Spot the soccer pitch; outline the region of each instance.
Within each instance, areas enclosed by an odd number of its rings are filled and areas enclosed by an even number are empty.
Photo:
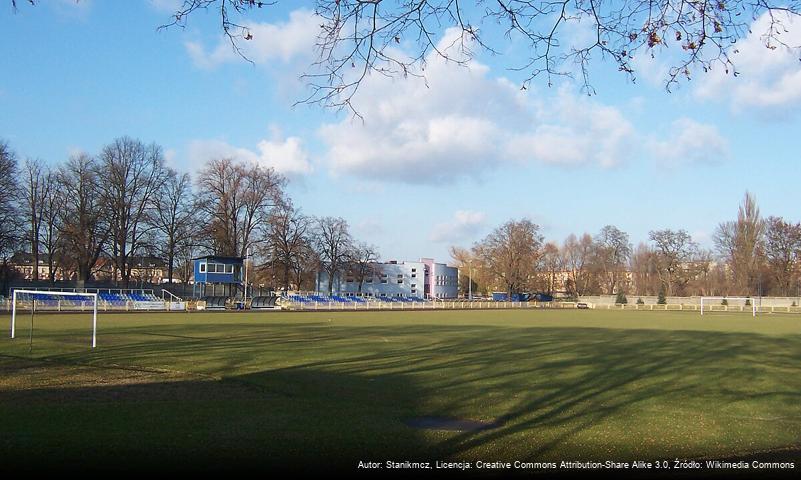
[[[355,469],[359,461],[467,460],[472,461],[648,460],[682,458],[734,458],[764,452],[795,459],[801,432],[801,317],[792,315],[717,314],[700,317],[697,313],[548,310],[488,311],[253,313],[100,314],[98,325],[98,349],[90,350],[91,314],[36,315],[31,353],[26,315],[18,317],[17,339],[0,339],[0,470],[37,467],[146,468],[163,464],[175,469],[221,468]],[[425,416],[487,422],[487,428],[456,431],[410,426]]]

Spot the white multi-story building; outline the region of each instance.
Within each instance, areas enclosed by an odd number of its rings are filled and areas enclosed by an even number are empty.
[[[441,263],[436,263],[433,259],[424,258],[417,261],[402,261],[377,262],[370,265],[366,274],[362,276],[357,271],[347,271],[334,278],[333,293],[345,296],[380,297],[435,298],[456,298],[458,294],[458,268]],[[317,279],[317,291],[328,292],[328,276],[326,272],[318,272]]]

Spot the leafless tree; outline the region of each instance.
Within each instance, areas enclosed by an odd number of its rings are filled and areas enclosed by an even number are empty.
[[[0,246],[0,254],[4,257],[13,253],[13,246],[16,242],[18,231],[18,204],[16,200],[18,191],[17,178],[17,162],[16,155],[7,143],[0,139]]]
[[[270,266],[277,273],[281,282],[280,286],[285,290],[290,290],[293,278],[293,272],[304,269],[308,263],[308,257],[311,250],[310,246],[311,236],[313,226],[312,219],[290,205],[286,205],[280,208],[276,208],[272,214],[272,218],[265,247],[268,252],[266,256],[271,259]]]
[[[150,219],[159,234],[160,251],[166,259],[168,272],[168,282],[173,284],[175,262],[180,250],[184,248],[194,238],[197,222],[193,202],[193,195],[190,176],[186,173],[181,174],[168,168],[166,178],[161,188],[156,191],[154,196],[152,214]]]
[[[321,262],[317,252],[311,243],[303,244],[302,250],[297,257],[297,261],[292,265],[295,289],[302,291],[306,289],[304,287],[313,285],[316,280],[316,275]]]
[[[595,238],[594,255],[594,261],[600,273],[607,294],[615,294],[626,280],[626,268],[631,251],[628,234],[611,225],[606,225]]]
[[[77,279],[80,287],[91,278],[92,271],[96,264],[110,233],[109,227],[104,215],[105,211],[99,184],[99,166],[97,161],[86,153],[72,155],[69,160],[59,168],[58,185],[63,203],[59,212],[62,231],[66,250],[76,266]]]
[[[687,292],[684,294],[701,295],[718,295],[714,292],[715,284],[714,278],[715,272],[715,265],[713,261],[714,256],[711,250],[699,247],[696,251],[692,260],[689,264],[691,270],[691,280],[687,285]]]
[[[51,284],[55,281],[58,268],[63,269],[65,255],[64,240],[62,236],[62,219],[61,210],[64,203],[64,196],[58,187],[58,170],[49,169],[45,182],[49,187],[45,188],[46,194],[43,199],[41,235],[40,243],[48,266],[48,279]]]
[[[543,247],[540,253],[540,259],[544,280],[543,285],[545,293],[552,294],[565,286],[558,286],[559,274],[563,269],[564,265],[564,259],[561,251],[556,243],[552,242],[548,242]]]
[[[198,248],[197,242],[192,242],[190,241],[181,246],[177,251],[175,260],[176,262],[175,272],[178,279],[186,286],[192,277],[193,273],[193,263],[192,261],[196,256]]]
[[[766,221],[765,238],[765,256],[769,270],[776,283],[776,293],[786,296],[790,294],[792,285],[798,281],[801,265],[799,265],[799,255],[801,255],[801,223],[790,223],[779,217],[770,216]]]
[[[336,280],[347,266],[353,242],[347,222],[343,219],[338,217],[323,217],[316,220],[314,240],[315,249],[319,257],[321,270],[326,273],[328,290],[329,295],[333,293],[333,287]]]
[[[562,247],[562,254],[565,263],[565,267],[569,274],[573,287],[576,296],[585,295],[591,291],[593,282],[593,278],[591,266],[593,251],[593,241],[591,235],[585,233],[578,239],[573,233],[567,237]]]
[[[630,259],[630,269],[632,276],[633,289],[632,293],[639,295],[652,295],[657,293],[660,287],[660,280],[656,268],[655,252],[650,246],[644,243],[640,243],[634,250]]]
[[[683,292],[688,283],[696,277],[696,270],[694,262],[698,256],[699,246],[685,230],[677,230],[664,229],[649,232],[649,238],[654,244],[655,248],[653,257],[660,280],[664,288],[664,292],[668,296]]]
[[[22,212],[27,222],[27,243],[32,255],[33,263],[32,280],[39,281],[40,245],[44,217],[47,202],[47,198],[50,194],[51,185],[49,181],[51,177],[46,166],[41,160],[28,158],[24,163],[22,172],[21,191]]]
[[[318,102],[327,106],[352,108],[351,101],[365,78],[372,74],[393,77],[422,76],[432,55],[464,66],[479,51],[495,54],[505,49],[505,42],[523,44],[525,53],[512,57],[509,68],[524,73],[522,89],[541,76],[549,86],[558,77],[577,76],[587,92],[593,93],[590,77],[591,61],[596,58],[613,63],[627,78],[636,79],[634,59],[667,51],[671,62],[665,81],[668,89],[683,78],[690,78],[694,72],[718,68],[733,75],[738,75],[731,55],[737,51],[737,42],[746,36],[753,20],[766,12],[769,20],[767,30],[757,33],[767,48],[800,48],[783,40],[788,25],[801,11],[799,0],[780,2],[741,0],[655,0],[541,0],[314,0],[320,24],[317,41],[318,58],[305,77],[312,90],[306,102]],[[269,15],[273,6],[290,3],[285,0],[184,0],[162,29],[173,25],[184,27],[194,11],[210,9],[218,12],[221,29],[230,41],[232,48],[246,58],[239,45],[255,38],[251,20],[261,11]],[[585,36],[573,34],[578,27],[591,33]],[[449,40],[444,45],[441,40],[446,33]]]
[[[265,168],[256,164],[246,165],[229,158],[211,159],[201,171],[197,179],[197,192],[196,207],[204,227],[204,232],[211,240],[210,249],[219,255],[244,256],[258,238],[266,238],[266,235],[256,235],[258,230],[268,228],[270,215],[274,207],[282,205],[285,201],[283,191],[287,179],[270,168]]]
[[[527,219],[522,219],[518,221],[512,220],[497,228],[484,239],[476,244],[473,248],[473,253],[485,266],[496,281],[503,285],[509,297],[529,287],[536,274],[536,266],[539,259],[543,238],[539,231],[539,226]]]
[[[2,292],[6,291],[13,272],[8,263],[20,238],[19,231],[18,211],[19,207],[17,200],[18,187],[17,182],[17,162],[16,155],[5,141],[0,140],[0,263],[0,279],[2,279]]]
[[[110,227],[112,256],[114,267],[113,279],[117,278],[116,272],[119,272],[124,285],[128,287],[131,271],[129,257],[138,254],[143,241],[151,227],[145,220],[156,192],[160,190],[164,182],[165,176],[164,161],[161,148],[154,143],[147,145],[140,141],[129,137],[120,137],[104,147],[99,156],[102,180],[99,182],[106,218]]]
[[[459,290],[461,295],[466,296],[471,293],[475,295],[482,291],[486,292],[488,282],[486,279],[486,269],[480,259],[476,258],[472,250],[455,246],[451,246],[449,250],[450,255],[453,260],[453,264],[459,269]]]
[[[358,243],[352,246],[350,254],[349,268],[348,273],[353,276],[354,280],[358,283],[358,292],[361,294],[364,282],[368,278],[373,277],[376,263],[379,259],[378,247],[365,243]]]
[[[739,208],[737,220],[724,222],[719,225],[715,233],[714,239],[717,250],[727,263],[732,275],[731,283],[736,294],[753,294],[758,282],[763,249],[765,224],[762,219],[755,198],[747,191]]]

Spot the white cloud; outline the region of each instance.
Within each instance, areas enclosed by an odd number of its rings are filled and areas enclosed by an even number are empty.
[[[298,178],[310,174],[314,171],[308,154],[303,147],[302,142],[298,137],[288,137],[284,139],[276,138],[272,140],[261,140],[257,145],[257,151],[233,146],[224,141],[216,140],[200,140],[192,142],[189,147],[189,159],[197,169],[207,161],[214,158],[228,157],[247,162],[254,162],[266,167],[271,167],[290,178]]]
[[[173,149],[169,148],[164,150],[163,154],[166,165],[171,168],[176,169],[177,152]]]
[[[299,57],[309,58],[313,55],[320,22],[319,18],[310,10],[300,9],[291,12],[286,22],[272,23],[247,22],[242,25],[247,27],[253,38],[249,40],[239,39],[237,45],[245,56],[257,64],[267,64],[275,61],[288,62]],[[212,69],[224,63],[234,61],[242,61],[241,57],[236,53],[227,37],[222,37],[214,48],[208,51],[201,43],[192,41],[185,42],[185,49],[197,67],[205,69]]]
[[[692,163],[703,163],[712,164],[724,161],[729,157],[729,142],[721,135],[716,127],[712,125],[700,123],[688,118],[680,118],[672,123],[668,136],[664,140],[651,139],[648,143],[648,150],[658,162],[670,166],[676,166]]]
[[[458,180],[463,177],[479,177],[492,168],[536,162],[555,165],[612,167],[625,159],[634,129],[620,111],[564,89],[557,92],[555,99],[547,101],[534,93],[528,95],[506,79],[491,78],[488,66],[472,61],[467,69],[432,55],[427,59],[426,82],[416,78],[392,79],[379,75],[367,76],[358,92],[356,108],[364,118],[364,122],[348,119],[323,125],[319,132],[328,149],[327,161],[332,171],[374,179],[415,183],[440,183]],[[453,35],[448,31],[442,43],[451,44]]]
[[[801,41],[801,19],[793,17],[786,17],[782,19],[786,31],[781,28],[779,37],[786,45],[797,48],[789,48],[772,41],[771,48],[767,48],[765,34],[769,29],[770,16],[766,13],[753,22],[750,29],[751,33],[743,40],[736,44],[737,53],[732,53],[732,60],[739,75],[734,77],[730,68],[728,75],[721,66],[701,77],[701,81],[695,92],[698,97],[727,101],[735,111],[749,108],[786,111],[794,111],[801,103],[801,62],[799,62]],[[784,16],[779,13],[773,13],[780,18]]]
[[[558,165],[581,165],[594,164],[603,167],[612,167],[621,163],[626,157],[629,140],[635,135],[634,128],[617,108],[600,104],[571,94],[566,90],[562,90],[554,103],[540,111],[540,123],[529,133],[520,133],[511,138],[508,147],[510,157],[524,159],[528,156],[543,163]]]
[[[384,225],[380,222],[374,219],[366,219],[358,222],[355,226],[356,231],[363,236],[374,236],[383,234],[385,231]]]
[[[670,65],[675,62],[679,61],[673,52],[663,48],[650,51],[644,49],[638,52],[631,61],[631,65],[634,70],[634,75],[637,80],[645,80],[646,83],[653,86],[664,86],[666,81],[669,77],[670,69]]]
[[[481,232],[486,225],[486,213],[466,210],[460,210],[455,212],[454,216],[448,221],[435,225],[429,238],[434,242],[449,243],[458,243],[472,240],[475,236]]]

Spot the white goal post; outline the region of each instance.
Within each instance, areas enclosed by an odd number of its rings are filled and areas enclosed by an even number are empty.
[[[35,313],[35,308],[36,296],[49,295],[47,296],[82,297],[87,297],[92,299],[93,305],[92,340],[91,348],[96,348],[97,319],[98,303],[97,293],[87,293],[71,292],[55,291],[33,290],[13,290],[11,326],[11,338],[15,339],[16,323],[16,318],[18,295],[27,294],[31,296],[31,313]]]
[[[730,301],[741,301],[745,302],[750,301],[752,310],[752,314],[755,318],[757,315],[757,307],[755,302],[753,298],[747,297],[724,297],[717,296],[713,297],[700,297],[700,311],[702,316],[704,313],[704,302],[706,301],[709,306],[710,306],[709,311],[712,311],[710,301],[717,301],[718,306],[723,300]]]

